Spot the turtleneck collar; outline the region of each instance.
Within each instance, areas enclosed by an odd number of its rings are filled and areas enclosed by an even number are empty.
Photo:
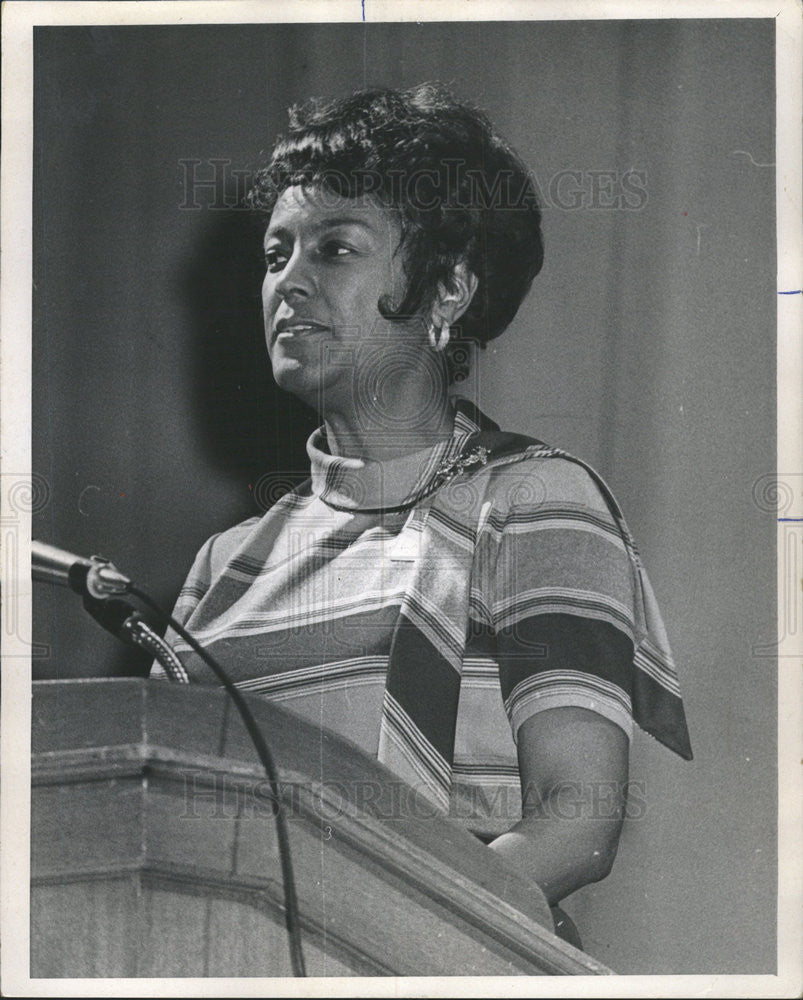
[[[442,464],[450,462],[459,455],[468,438],[490,422],[469,402],[457,398],[453,400],[454,419],[452,436],[427,448],[384,461],[331,455],[324,427],[318,428],[308,439],[307,450],[311,463],[312,491],[324,501],[338,507],[354,510],[395,507],[415,499],[424,490]]]

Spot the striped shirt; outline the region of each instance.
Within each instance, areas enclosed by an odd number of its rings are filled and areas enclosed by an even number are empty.
[[[603,483],[586,465],[533,441],[495,449],[506,437],[471,404],[457,400],[453,439],[423,451],[382,463],[329,455],[322,428],[310,437],[311,480],[281,498],[262,518],[253,518],[209,540],[200,551],[174,608],[176,617],[217,657],[241,689],[282,703],[304,717],[353,741],[474,831],[493,835],[511,826],[521,815],[515,736],[523,722],[543,709],[575,705],[601,714],[632,736],[633,720],[683,756],[691,756],[675,669],[652,591],[619,510]],[[430,494],[426,486],[479,439],[491,444],[489,461],[472,465]],[[194,682],[218,683],[202,661],[171,631],[168,636]],[[409,509],[375,512],[411,503]]]

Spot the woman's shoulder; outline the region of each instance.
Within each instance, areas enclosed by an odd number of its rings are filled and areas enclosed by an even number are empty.
[[[208,545],[218,551],[237,548],[243,540],[249,537],[262,520],[262,515],[253,515],[236,524],[213,535],[207,541]]]
[[[261,551],[264,547],[265,538],[275,533],[278,525],[284,524],[295,514],[308,508],[313,499],[305,482],[300,486],[272,496],[261,496],[256,499],[268,507],[260,514],[251,516],[209,537],[198,552],[196,563],[206,567],[213,578],[232,560],[240,556],[247,559],[255,548]]]
[[[197,553],[192,572],[196,575],[200,575],[213,579],[236,553],[242,549],[262,520],[261,516],[252,516],[228,528],[209,536],[201,546]]]
[[[612,514],[611,508],[618,506],[609,488],[590,464],[560,449],[548,446],[541,442],[516,435],[514,450],[501,451],[496,459],[491,448],[490,469],[493,499],[498,510],[527,508],[554,509],[559,508],[573,509],[582,508],[604,514]]]
[[[456,414],[455,426],[467,435],[464,451],[469,459],[482,453],[485,466],[477,467],[489,475],[490,496],[497,511],[527,507],[581,507],[603,513],[608,512],[616,519],[621,516],[615,499],[601,477],[590,464],[560,448],[518,432],[503,430],[471,401],[458,396],[454,402]]]

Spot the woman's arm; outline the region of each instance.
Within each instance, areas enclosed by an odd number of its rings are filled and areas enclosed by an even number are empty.
[[[551,906],[582,886],[606,877],[614,861],[624,815],[629,742],[623,729],[595,712],[577,707],[558,707],[542,711],[528,718],[518,730],[518,756],[523,798],[522,819],[512,829],[489,844],[543,890]]]

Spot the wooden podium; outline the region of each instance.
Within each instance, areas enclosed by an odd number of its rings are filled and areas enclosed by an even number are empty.
[[[35,682],[32,714],[31,977],[176,977],[289,976],[291,969],[284,925],[280,869],[267,783],[240,718],[222,690],[131,679]],[[427,801],[349,743],[258,697],[248,699],[276,757],[286,804],[309,976],[606,974],[611,971],[555,936],[544,895],[458,824],[436,814]]]

